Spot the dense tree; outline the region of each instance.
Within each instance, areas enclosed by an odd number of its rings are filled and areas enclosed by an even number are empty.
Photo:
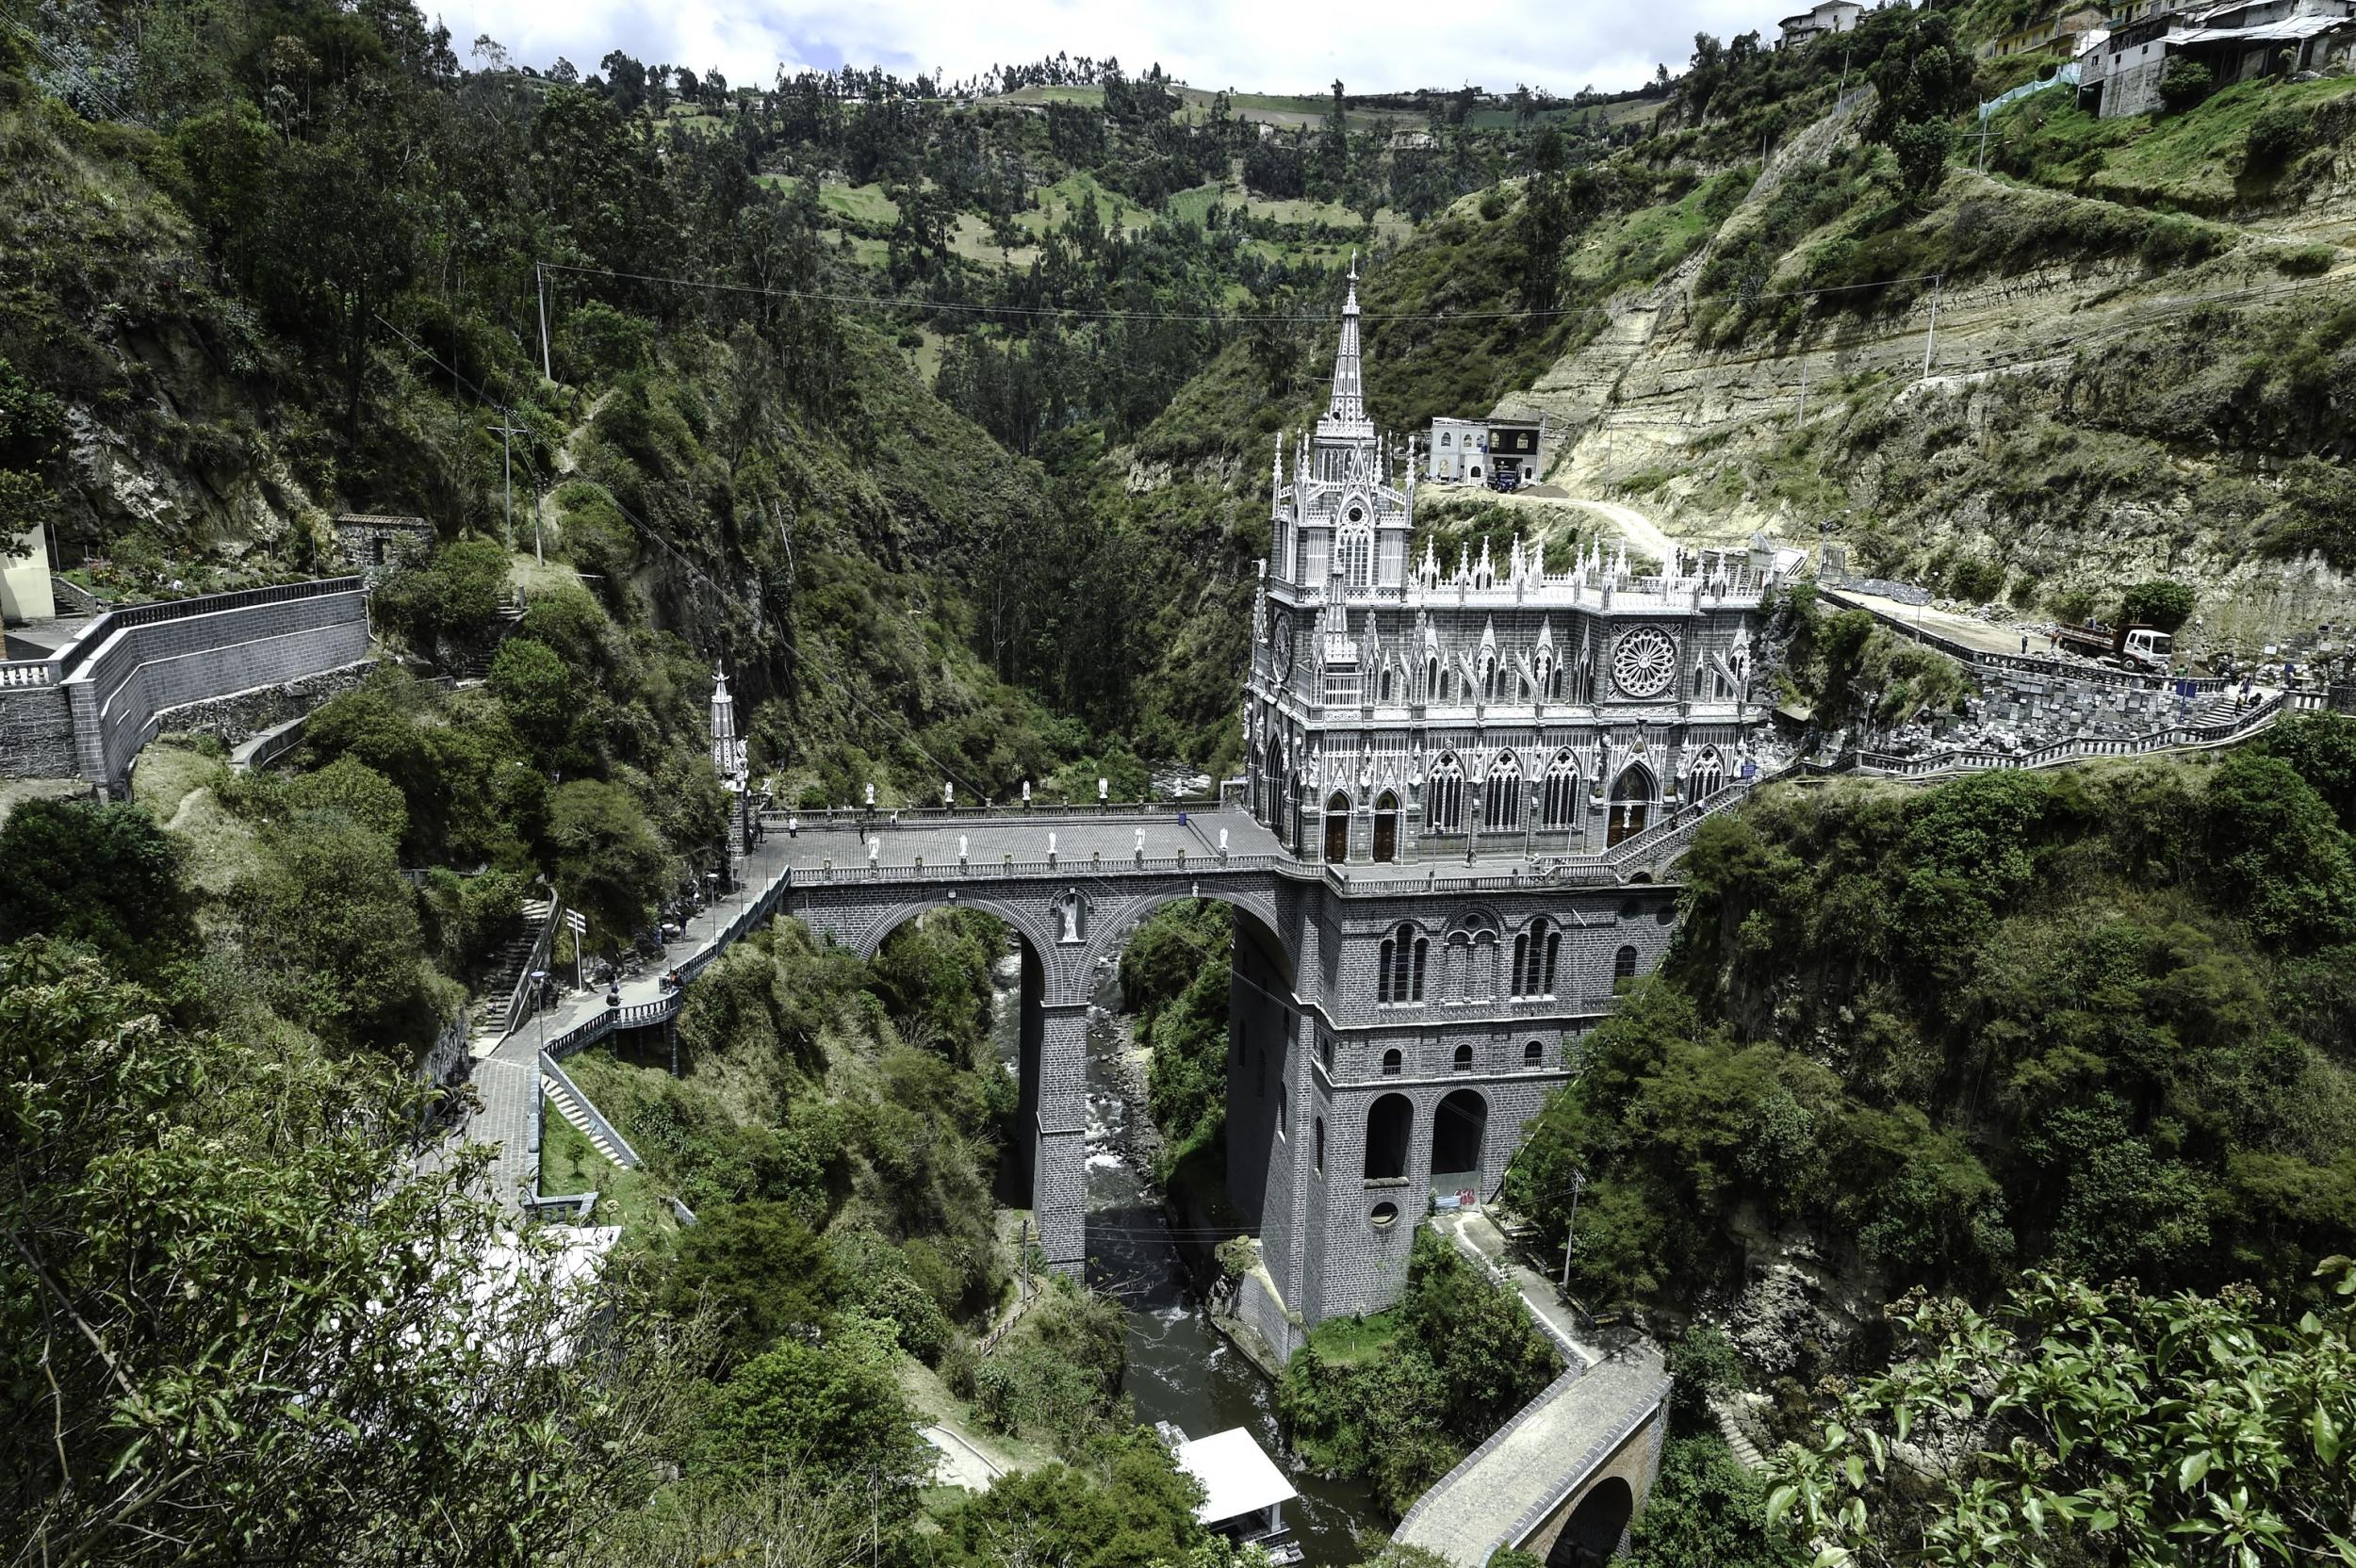
[[[1512,1290],[1482,1276],[1439,1233],[1419,1227],[1415,1234],[1406,1288],[1395,1311],[1363,1324],[1337,1319],[1294,1354],[1278,1389],[1278,1409],[1290,1439],[1321,1469],[1368,1481],[1384,1508],[1399,1515],[1464,1454],[1542,1390],[1557,1372],[1559,1361]]]
[[[1206,1538],[1192,1512],[1202,1492],[1149,1429],[1100,1440],[1074,1462],[1003,1476],[989,1491],[965,1499],[946,1513],[933,1550],[942,1568],[994,1568],[1009,1560],[1060,1562],[1074,1568],[1147,1568],[1153,1564],[1190,1562],[1195,1547]]]
[[[560,786],[550,796],[548,835],[554,856],[557,887],[567,905],[587,914],[597,939],[626,938],[646,924],[657,890],[666,885],[670,858],[637,802],[619,785],[582,778]]]
[[[920,1435],[892,1378],[890,1339],[863,1321],[845,1320],[824,1346],[787,1339],[742,1364],[709,1394],[709,1445],[718,1464],[750,1474],[810,1470],[825,1476],[863,1480],[891,1507],[905,1507],[909,1492],[931,1469],[933,1451]]]
[[[549,1257],[552,1234],[518,1238],[502,1210],[467,1194],[484,1170],[482,1149],[422,1176],[410,1139],[428,1103],[405,1071],[170,1024],[148,995],[54,943],[0,948],[0,1112],[13,1152],[0,1171],[8,1246],[0,1251],[0,1357],[14,1419],[0,1433],[12,1485],[0,1494],[0,1534],[47,1560],[137,1564],[231,1559],[377,1563],[521,1563],[559,1557],[643,1493],[663,1435],[685,1412],[679,1348],[607,1293],[567,1294]]]
[[[192,937],[188,902],[178,879],[182,850],[143,808],[125,804],[35,800],[19,805],[0,825],[0,942],[41,935],[90,945],[126,973],[144,975],[183,950]]]
[[[426,963],[417,903],[400,870],[392,841],[370,830],[319,815],[289,822],[264,833],[265,862],[231,890],[242,954],[273,1006],[328,1038],[374,1050],[404,1063],[421,1059],[453,1006]]]
[[[683,1318],[708,1312],[718,1326],[725,1347],[736,1357],[757,1354],[789,1335],[813,1334],[828,1323],[846,1284],[826,1242],[807,1226],[787,1203],[750,1201],[709,1207],[681,1237],[663,1287],[666,1305]]]
[[[1972,102],[1972,67],[1969,55],[1953,38],[1949,17],[1944,10],[1925,8],[1914,11],[1888,41],[1868,72],[1877,92],[1865,131],[1869,139],[1890,148],[1897,159],[1904,188],[1919,200],[1939,185],[1954,142],[1953,115]]]
[[[2089,1562],[2257,1564],[2341,1559],[2355,1494],[2344,1457],[2356,1412],[2356,1265],[2332,1257],[2315,1274],[2326,1294],[2311,1311],[2236,1286],[2212,1297],[2151,1294],[2034,1274],[1990,1315],[1955,1301],[1912,1301],[1899,1319],[1914,1354],[1851,1391],[1815,1446],[1785,1450],[1768,1512],[1822,1545],[1817,1561],[1868,1564],[2004,1562],[2048,1568]]]
[[[2119,612],[2121,623],[2130,626],[2149,626],[2173,632],[2189,620],[2197,605],[2197,594],[2190,585],[2171,580],[2156,579],[2137,582],[2125,589]]]
[[[2277,1286],[2356,1214],[2344,1152],[2350,1136],[2336,999],[2346,996],[2347,902],[2356,891],[2346,836],[2329,808],[2285,761],[2246,752],[2209,766],[2149,765],[2089,775],[1988,774],[1920,792],[1770,798],[1702,829],[1688,858],[1687,939],[1663,976],[1637,988],[1589,1041],[1585,1074],[1546,1106],[1508,1179],[1508,1197],[1561,1244],[1577,1176],[1582,1178],[1573,1283],[1595,1295],[1693,1298],[1715,1287],[1728,1238],[1760,1219],[1841,1239],[1853,1267],[1878,1279],[1987,1293],[2026,1266],[2071,1265],[2133,1276],[2152,1289],[2253,1278]]]

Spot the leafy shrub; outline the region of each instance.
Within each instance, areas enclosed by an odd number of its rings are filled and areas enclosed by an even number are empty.
[[[2184,56],[2171,56],[2165,63],[2159,91],[2163,104],[2169,112],[2181,112],[2200,104],[2214,89],[2214,75],[2207,67]]]
[[[2171,632],[2182,627],[2191,616],[2197,605],[2197,593],[2190,585],[2169,580],[2150,580],[2131,585],[2122,596],[2120,612],[2123,623],[2132,626],[2148,626]]]
[[[682,1231],[663,1291],[664,1305],[678,1316],[691,1316],[700,1308],[718,1316],[725,1348],[732,1360],[756,1356],[788,1335],[807,1335],[831,1320],[845,1282],[826,1242],[798,1218],[789,1205],[765,1200],[716,1205],[700,1212],[698,1223]]]
[[[2263,174],[2281,170],[2306,149],[2311,136],[2312,115],[2302,107],[2280,106],[2261,111],[2253,120],[2246,137],[2243,166],[2250,172]]]
[[[1560,1364],[1513,1292],[1482,1276],[1437,1232],[1416,1229],[1405,1290],[1396,1310],[1372,1320],[1331,1320],[1289,1362],[1278,1390],[1278,1409],[1290,1437],[1313,1463],[1332,1473],[1366,1479],[1385,1507],[1398,1513],[1547,1384]]]
[[[2316,276],[2328,271],[2336,263],[2338,252],[2331,245],[2315,244],[2277,252],[2273,262],[2277,270],[2290,276]]]

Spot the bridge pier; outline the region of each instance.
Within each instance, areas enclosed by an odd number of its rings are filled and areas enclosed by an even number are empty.
[[[1031,1104],[1031,1185],[1034,1226],[1048,1266],[1075,1280],[1085,1279],[1085,1252],[1088,1011],[1086,1003],[1048,1003],[1036,997],[1028,983],[1036,961],[1026,952],[1023,1011],[1024,1087]]]

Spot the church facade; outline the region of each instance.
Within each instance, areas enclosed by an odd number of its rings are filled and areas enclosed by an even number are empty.
[[[1066,815],[1038,828],[974,825],[1000,835],[969,859],[965,823],[901,826],[880,860],[872,838],[806,844],[813,875],[794,889],[791,908],[837,942],[873,955],[894,925],[945,903],[992,913],[1020,933],[1023,954],[1020,1075],[1037,1235],[1054,1267],[1084,1270],[1089,1010],[1136,924],[1169,901],[1217,898],[1235,912],[1226,1078],[1226,1194],[1239,1229],[1259,1238],[1262,1266],[1245,1275],[1235,1311],[1284,1356],[1323,1318],[1384,1309],[1399,1299],[1417,1223],[1434,1207],[1492,1201],[1531,1118],[1581,1064],[1584,1040],[1629,982],[1658,967],[1675,936],[1676,889],[1659,881],[1699,808],[1739,792],[1768,710],[1752,691],[1756,622],[1767,573],[1745,553],[1643,563],[1623,545],[1456,542],[1452,567],[1417,531],[1413,454],[1386,441],[1366,414],[1355,287],[1346,305],[1326,416],[1279,452],[1241,711],[1249,759],[1240,792],[1213,814]]]
[[[1250,809],[1317,879],[1279,902],[1280,965],[1239,927],[1231,1010],[1229,1191],[1265,1196],[1257,1217],[1278,1302],[1247,1285],[1240,1308],[1284,1354],[1300,1343],[1301,1324],[1390,1305],[1403,1284],[1407,1234],[1430,1204],[1492,1200],[1527,1122],[1579,1068],[1583,1039],[1631,979],[1658,967],[1674,934],[1674,889],[1548,875],[1550,869],[1674,831],[1680,818],[1752,776],[1768,707],[1752,690],[1758,612],[1771,565],[1745,553],[1633,562],[1626,546],[1523,544],[1460,546],[1450,565],[1428,540],[1415,550],[1415,463],[1376,430],[1364,403],[1360,308],[1352,286],[1344,313],[1327,413],[1277,460],[1243,707]]]
[[[1667,561],[1631,564],[1626,544],[1557,547],[1513,541],[1498,562],[1489,541],[1461,545],[1451,566],[1427,539],[1420,560],[1410,554],[1415,522],[1415,463],[1376,431],[1364,403],[1359,309],[1353,286],[1345,309],[1328,412],[1294,444],[1289,475],[1280,435],[1271,500],[1271,547],[1257,599],[1243,715],[1252,812],[1301,858],[1339,864],[1491,856],[1534,858],[1592,854],[1618,843],[1755,770],[1752,742],[1766,710],[1752,690],[1754,622],[1760,599],[1762,566],[1744,550],[1697,555],[1671,548]]]

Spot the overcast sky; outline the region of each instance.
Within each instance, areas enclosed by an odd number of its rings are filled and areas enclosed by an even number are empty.
[[[1679,71],[1697,29],[1726,37],[1755,28],[1772,40],[1777,5],[1739,0],[1501,0],[1460,6],[1371,0],[1350,6],[1260,0],[1164,0],[1159,5],[1084,0],[861,0],[828,5],[794,0],[460,0],[420,4],[448,26],[463,60],[477,36],[488,33],[519,63],[545,68],[563,55],[587,74],[616,46],[646,62],[721,69],[732,85],[769,81],[778,68],[879,65],[902,76],[938,70],[957,80],[996,63],[1027,62],[1058,53],[1114,57],[1133,75],[1154,63],[1196,88],[1320,93],[1338,76],[1352,92],[1473,84],[1502,90],[1521,82],[1566,94],[1590,84],[1605,90],[1636,86],[1661,61]]]

